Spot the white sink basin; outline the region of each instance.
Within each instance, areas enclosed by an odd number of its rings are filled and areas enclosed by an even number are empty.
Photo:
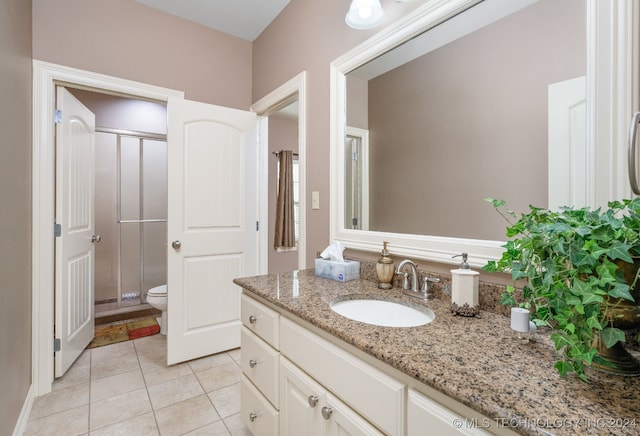
[[[398,302],[386,300],[380,300],[369,298],[338,297],[331,302],[330,306],[332,310],[341,315],[350,319],[373,325],[392,327],[412,327],[424,325],[429,323],[435,319],[435,314],[431,309],[417,305],[410,305],[404,302]]]

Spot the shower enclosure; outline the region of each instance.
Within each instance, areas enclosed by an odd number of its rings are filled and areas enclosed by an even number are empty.
[[[167,193],[167,150],[166,135],[162,135],[109,129],[98,129],[96,135],[96,231],[101,237],[101,242],[95,246],[95,307],[97,316],[109,313],[134,310],[146,302],[146,293],[150,288],[166,283]]]

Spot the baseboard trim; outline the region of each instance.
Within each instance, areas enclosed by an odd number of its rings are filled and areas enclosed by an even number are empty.
[[[13,432],[13,436],[21,436],[26,429],[29,417],[33,404],[35,398],[34,395],[34,387],[32,383],[29,387],[22,409],[15,427]]]

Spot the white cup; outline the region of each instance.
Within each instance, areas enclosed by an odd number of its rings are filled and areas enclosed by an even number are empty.
[[[537,333],[537,328],[535,324],[530,319],[530,313],[528,309],[516,307],[512,307],[511,310],[511,321],[510,326],[512,330],[518,332],[518,339],[524,339],[528,341],[529,335]],[[527,337],[525,338],[523,334],[527,334]]]

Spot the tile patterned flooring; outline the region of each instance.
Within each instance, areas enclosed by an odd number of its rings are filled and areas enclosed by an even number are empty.
[[[52,392],[35,400],[24,435],[81,435],[92,436],[119,435],[123,436],[170,435],[252,436],[240,418],[240,349],[234,350],[171,366],[166,366],[166,337],[160,334],[88,350],[83,353],[64,376],[54,382]]]

